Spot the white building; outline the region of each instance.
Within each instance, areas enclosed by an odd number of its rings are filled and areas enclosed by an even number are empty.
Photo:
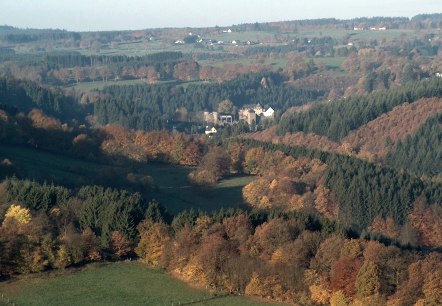
[[[205,134],[209,136],[210,136],[217,133],[217,129],[215,127],[209,128],[207,125],[206,127]]]
[[[263,116],[267,118],[273,118],[274,116],[275,110],[274,112],[273,108],[269,107],[264,113],[263,111]]]

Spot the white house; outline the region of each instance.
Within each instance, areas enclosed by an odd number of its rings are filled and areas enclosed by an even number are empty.
[[[275,110],[274,112],[273,108],[269,107],[264,113],[263,111],[263,116],[267,118],[273,118],[274,116]]]
[[[206,126],[205,134],[210,136],[217,133],[217,131],[215,127],[212,127],[210,130],[208,126]]]

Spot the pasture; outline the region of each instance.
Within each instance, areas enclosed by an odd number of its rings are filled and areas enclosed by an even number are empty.
[[[70,270],[44,273],[36,275],[29,275],[8,281],[0,283],[0,293],[4,295],[0,300],[0,305],[56,305],[60,306],[69,305],[92,305],[96,306],[103,305],[190,305],[262,305],[266,304],[241,297],[219,294],[193,288],[159,270],[151,269],[138,262],[119,262],[113,263],[90,264],[80,270]]]
[[[242,188],[252,180],[253,176],[232,176],[211,187],[192,186],[187,179],[188,174],[194,169],[192,168],[160,163],[151,162],[145,163],[107,164],[89,161],[26,147],[0,145],[0,161],[6,158],[10,160],[18,170],[17,173],[20,178],[26,178],[40,182],[47,182],[75,188],[93,184],[116,188],[126,189],[133,192],[140,192],[145,199],[155,199],[165,206],[172,214],[187,209],[198,209],[209,212],[223,208],[245,208],[242,196]],[[153,178],[153,186],[148,186],[132,183],[126,179],[129,173]]]

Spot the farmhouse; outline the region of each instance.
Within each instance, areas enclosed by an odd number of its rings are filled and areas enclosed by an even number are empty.
[[[267,118],[274,118],[274,113],[276,112],[272,109],[274,108],[269,107],[266,111],[263,112],[263,116]]]
[[[212,136],[217,133],[217,129],[214,127],[209,128],[209,126],[206,126],[205,133],[205,134],[209,136],[209,137]]]

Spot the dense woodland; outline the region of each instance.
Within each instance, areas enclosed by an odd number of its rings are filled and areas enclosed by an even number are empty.
[[[255,33],[257,39],[219,42],[231,36],[222,28],[181,29],[76,33],[63,30],[35,30],[0,25],[0,281],[24,274],[80,266],[90,262],[135,259],[161,269],[182,280],[208,289],[298,305],[437,305],[441,303],[442,239],[442,121],[441,108],[442,68],[440,35],[435,32],[442,24],[441,13],[404,18],[361,18],[349,20],[327,19],[232,25],[231,33]],[[248,178],[239,191],[242,208],[198,211],[188,209],[171,213],[152,196],[159,191],[152,176],[138,173],[136,168],[154,163],[187,168],[184,189],[215,191],[228,177]],[[82,178],[70,179],[56,174],[36,176],[14,156],[3,155],[2,148],[46,153],[93,165],[100,170]],[[204,122],[201,111],[225,111],[235,116],[242,106],[258,103],[276,110],[275,119],[258,126],[241,121],[227,126],[217,126],[220,132],[209,137],[196,127]],[[174,127],[179,124],[194,126],[179,133]],[[75,86],[105,84],[94,90]]]
[[[347,231],[336,223],[313,217],[301,212],[284,213],[273,210],[251,212],[233,211],[224,211],[208,215],[200,212],[185,211],[171,218],[156,202],[146,203],[138,195],[94,186],[84,187],[77,191],[51,185],[40,185],[32,182],[13,179],[4,182],[1,186],[2,209],[7,208],[1,228],[1,274],[38,272],[50,268],[61,268],[86,262],[137,256],[148,264],[161,267],[185,280],[217,290],[225,290],[232,293],[269,298],[278,301],[295,302],[307,305],[332,303],[336,300],[350,302],[383,304],[388,300],[396,305],[413,304],[419,300],[423,303],[435,303],[438,298],[438,287],[436,281],[440,276],[440,253],[424,253],[387,244],[363,239],[354,239],[354,233]],[[6,207],[4,203],[20,203]]]
[[[442,101],[438,98],[432,98],[428,99],[421,99],[412,103],[406,103],[400,106],[396,107],[391,111],[384,114],[358,129],[350,132],[341,142],[349,144],[353,150],[358,150],[357,156],[363,159],[383,160],[388,153],[394,149],[396,143],[400,140],[404,140],[407,135],[413,135],[430,117],[442,112]]]
[[[99,99],[94,105],[94,113],[99,124],[117,123],[128,128],[149,130],[160,129],[165,126],[164,121],[177,115],[182,117],[186,120],[200,121],[198,112],[207,111],[216,111],[220,102],[227,99],[233,102],[234,106],[238,109],[247,104],[258,104],[267,105],[282,111],[291,106],[300,106],[318,98],[324,93],[318,90],[305,90],[292,86],[283,84],[284,78],[278,74],[248,74],[220,84],[213,84],[191,85],[186,88],[167,85],[154,85],[114,86],[108,87],[100,93],[106,98]],[[265,79],[267,85],[263,87],[261,80]],[[185,114],[176,114],[178,111]]]
[[[32,82],[24,81],[19,81],[8,79],[0,79],[0,103],[11,110],[15,107],[15,112],[21,111],[28,112],[34,109],[39,109],[43,111],[47,114],[62,119],[60,120],[68,121],[75,119],[82,122],[87,111],[86,107],[82,106],[72,97],[65,95],[61,90],[51,89],[47,89]]]
[[[406,169],[418,175],[436,176],[441,174],[442,170],[442,157],[441,155],[442,149],[441,145],[442,141],[442,117],[440,114],[427,120],[413,136],[408,135],[403,141],[399,141],[394,152],[393,152],[387,156],[387,162],[394,167]]]
[[[333,140],[338,141],[347,135],[349,131],[356,129],[363,125],[387,112],[391,111],[394,107],[406,103],[410,103],[422,98],[437,97],[441,96],[442,78],[433,78],[433,79],[412,83],[397,89],[365,96],[354,96],[332,103],[317,104],[305,112],[298,112],[286,117],[281,121],[280,126],[279,133],[284,134],[288,132],[292,132],[301,131],[307,133],[311,132],[320,135],[324,135]]]

